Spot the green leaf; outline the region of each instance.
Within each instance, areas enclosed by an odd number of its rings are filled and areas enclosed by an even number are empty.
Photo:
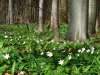
[[[16,62],[14,59],[13,64],[11,70],[11,75],[14,75],[15,68]]]
[[[45,71],[50,70],[51,65],[47,65],[44,69]]]
[[[3,46],[3,42],[0,38],[0,48],[4,47]]]
[[[64,66],[69,62],[68,57],[67,56],[64,60],[64,64],[61,65]]]
[[[67,73],[71,70],[67,67],[66,66],[65,70]]]
[[[3,59],[2,54],[0,54],[0,64],[3,62],[4,58]]]
[[[78,70],[77,66],[73,65],[72,68],[73,71],[71,71],[75,74],[76,74],[80,75],[79,74],[80,67]]]
[[[0,75],[3,75],[1,71],[0,70]]]
[[[83,72],[87,72],[90,68],[91,66],[90,65],[86,67]]]
[[[20,63],[19,70],[22,70],[24,68],[25,64],[23,62],[21,65]]]
[[[60,73],[64,71],[64,67],[60,66],[57,67],[57,72]]]
[[[8,67],[5,63],[3,66],[0,66],[0,72],[4,72],[9,66]]]

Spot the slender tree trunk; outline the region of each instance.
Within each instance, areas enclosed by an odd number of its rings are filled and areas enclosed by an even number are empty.
[[[97,10],[96,14],[97,12],[96,17],[96,28],[95,28],[97,33],[98,30],[100,25],[100,16],[99,11],[100,13],[99,8],[100,8],[99,4],[99,0],[97,0]]]
[[[90,0],[70,0],[72,1],[71,10],[70,24],[68,32],[66,38],[66,40],[73,41],[77,42],[75,41],[85,42],[88,37],[88,1]]]
[[[89,20],[88,25],[88,31],[89,35],[95,34],[96,30],[95,32],[96,20],[96,8],[97,0],[89,0],[89,17],[87,18],[89,18],[88,22]]]
[[[58,23],[59,25],[58,21],[59,23],[58,16],[58,2],[60,1],[56,0],[52,0],[52,10],[51,23],[53,27],[54,31],[54,38],[57,42],[59,39],[59,30],[58,25],[59,27]]]
[[[68,11],[68,0],[61,0],[61,21],[63,24],[68,23],[68,13],[67,15]]]
[[[10,24],[13,24],[13,0],[9,0],[9,16]]]
[[[61,6],[60,8],[61,4],[61,0],[58,0],[58,25],[62,24],[61,23],[60,19],[61,20],[60,18],[62,17],[60,17],[61,11]]]
[[[39,34],[40,36],[43,31],[44,29],[43,23],[44,25],[43,20],[43,0],[40,0],[39,3]]]

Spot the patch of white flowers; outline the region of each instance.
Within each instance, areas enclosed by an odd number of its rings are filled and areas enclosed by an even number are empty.
[[[7,34],[6,36],[5,34],[4,38],[8,38]]]
[[[84,46],[81,50],[81,53],[85,51],[85,50]]]
[[[46,55],[50,57],[54,56],[53,55],[52,52],[48,52],[50,51],[46,52]]]
[[[9,54],[6,53],[2,54],[2,55],[4,59],[8,59],[9,58]]]
[[[85,51],[88,53],[91,52],[92,55],[94,53],[94,49],[96,49],[92,46],[90,46],[89,49],[86,50],[84,47],[78,50],[79,53],[81,53]]]
[[[92,55],[94,53],[94,49],[96,49],[92,46],[90,46],[91,52]]]
[[[88,53],[92,50],[89,49],[88,48],[86,52]]]

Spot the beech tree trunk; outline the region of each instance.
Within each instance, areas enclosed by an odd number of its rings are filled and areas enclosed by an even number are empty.
[[[41,35],[42,34],[44,29],[44,27],[43,23],[44,25],[43,20],[43,0],[40,0],[39,3],[39,35]]]
[[[89,0],[71,0],[72,4],[71,2],[71,12],[70,23],[67,35],[66,36],[66,40],[72,41],[76,41],[75,42],[77,41],[84,42],[86,41],[87,38],[88,40],[88,6]]]
[[[96,32],[95,28],[96,24],[96,10],[97,0],[89,0],[89,15],[88,19],[89,17],[88,24],[88,31],[89,35],[95,34]]]
[[[97,1],[97,10],[96,14],[97,12],[96,17],[96,29],[95,27],[97,33],[98,29],[99,31],[100,23],[100,8],[99,4],[100,6],[100,1],[98,0]]]
[[[9,23],[12,24],[13,24],[13,0],[9,0]]]
[[[61,23],[63,24],[68,23],[68,0],[61,0]]]
[[[54,31],[54,38],[57,42],[59,39],[59,30],[58,25],[59,27],[59,21],[58,16],[59,18],[58,13],[58,4],[59,0],[52,0],[52,7],[51,20],[51,26],[53,27]]]

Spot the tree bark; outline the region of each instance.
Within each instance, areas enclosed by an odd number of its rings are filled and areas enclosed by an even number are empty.
[[[52,10],[51,19],[51,23],[53,27],[54,31],[54,38],[57,42],[59,39],[59,30],[58,25],[59,27],[58,23],[59,25],[58,21],[59,23],[58,18],[58,2],[60,1],[56,0],[52,0]]]
[[[89,17],[88,24],[88,31],[89,35],[95,34],[96,33],[95,29],[96,23],[96,10],[97,0],[89,0],[89,15],[88,19]]]
[[[66,36],[66,40],[72,41],[76,41],[75,42],[77,41],[84,42],[86,41],[87,38],[88,40],[88,1],[90,0],[72,0],[71,8],[71,12],[70,23],[67,35]]]
[[[96,14],[97,12],[96,17],[96,29],[95,27],[96,31],[97,32],[100,26],[100,8],[99,4],[100,6],[100,1],[98,0],[97,1],[97,10]]]
[[[9,18],[10,24],[13,24],[13,1],[11,0],[9,0]]]
[[[41,35],[42,34],[44,29],[44,27],[43,23],[44,25],[43,20],[43,0],[40,0],[39,5],[39,35]]]
[[[61,23],[66,24],[64,23],[68,23],[68,13],[67,15],[68,11],[68,0],[61,0]]]

